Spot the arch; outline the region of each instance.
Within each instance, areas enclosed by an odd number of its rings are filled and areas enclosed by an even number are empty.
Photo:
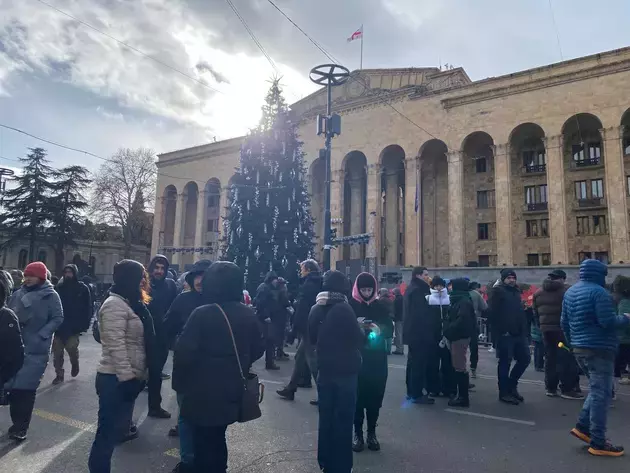
[[[178,197],[177,190],[175,186],[171,184],[164,189],[162,207],[162,226],[161,230],[162,234],[162,245],[166,247],[170,247],[174,245],[174,237],[175,223],[177,199]]]
[[[367,206],[367,159],[364,153],[354,150],[346,154],[342,161],[344,174],[343,191],[343,235],[348,236],[366,233],[367,218],[366,214]],[[342,251],[343,258],[344,260],[365,258],[366,250],[365,244],[359,245],[344,245]]]
[[[317,257],[319,257],[321,247],[323,247],[324,229],[325,185],[326,163],[323,158],[316,158],[311,164],[309,169],[311,200],[311,214],[314,221],[314,226],[315,236],[319,243],[316,245]]]
[[[513,172],[523,169],[526,174],[546,172],[546,153],[544,141],[545,135],[544,130],[539,125],[529,122],[521,124],[514,128],[510,134],[509,141],[512,163]]]
[[[184,189],[184,196],[183,223],[182,230],[181,247],[186,248],[193,248],[195,244],[197,213],[199,191],[196,182],[190,181],[186,185]],[[187,264],[193,264],[194,253],[190,252],[181,253],[180,263],[183,268]]]
[[[381,264],[395,266],[404,264],[405,209],[405,153],[402,147],[394,144],[384,148],[379,157],[381,165],[381,189],[382,203],[381,212],[383,225],[381,227]]]
[[[600,165],[604,163],[604,147],[602,141],[602,136],[600,131],[603,127],[601,120],[595,115],[588,113],[579,113],[569,118],[563,125],[562,130],[564,149],[565,162],[569,163],[570,167],[575,167],[580,168],[586,166]]]
[[[475,131],[467,136],[462,143],[462,152],[468,157],[474,159],[478,159],[481,157],[493,157],[492,147],[494,144],[494,140],[488,133],[481,131]]]
[[[28,263],[28,250],[24,249],[19,250],[18,259],[18,268],[22,270],[25,268]]]
[[[433,267],[443,267],[449,265],[449,251],[448,238],[442,237],[449,234],[448,208],[449,209],[447,144],[438,139],[431,139],[422,145],[418,154],[420,162],[419,207],[418,211],[420,215],[419,221],[420,247],[420,261],[422,265]]]
[[[202,220],[203,225],[202,232],[203,237],[202,244],[204,246],[212,247],[215,255],[218,249],[220,228],[219,225],[221,214],[221,183],[218,178],[214,177],[209,179],[205,185],[204,192],[205,192],[204,213]]]

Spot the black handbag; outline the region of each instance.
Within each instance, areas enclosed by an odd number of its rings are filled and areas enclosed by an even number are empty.
[[[243,423],[260,418],[262,414],[259,404],[261,403],[264,397],[264,385],[259,382],[258,375],[252,373],[244,374],[231,325],[227,316],[222,308],[218,304],[214,304],[222,313],[229,330],[231,337],[240,375],[243,383],[243,389],[238,418],[238,422]]]

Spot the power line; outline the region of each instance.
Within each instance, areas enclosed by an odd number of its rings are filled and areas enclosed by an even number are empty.
[[[209,85],[204,81],[196,78],[188,73],[184,72],[169,64],[142,51],[135,47],[130,45],[78,18],[42,0],[36,0],[40,3],[71,19],[92,30],[114,41],[132,51],[165,67],[185,77],[210,90],[219,93],[223,94],[225,93]]]
[[[231,0],[225,0],[241,22],[247,31],[250,37],[257,46],[262,53],[266,58],[274,70],[278,73],[280,73],[275,63],[271,57],[267,52],[251,29],[248,25],[246,21],[239,12],[238,10]]]
[[[552,0],[548,0],[550,13],[551,13],[552,24],[555,32],[557,43],[558,48],[559,50],[561,61],[564,61],[563,53],[561,43],[559,32],[556,22],[554,11],[552,3]]]

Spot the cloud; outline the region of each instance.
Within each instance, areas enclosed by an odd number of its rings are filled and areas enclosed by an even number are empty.
[[[195,66],[198,71],[202,73],[207,71],[211,75],[215,82],[220,84],[223,83],[228,83],[229,85],[229,80],[222,74],[218,71],[214,69],[211,65],[204,61],[202,61]]]

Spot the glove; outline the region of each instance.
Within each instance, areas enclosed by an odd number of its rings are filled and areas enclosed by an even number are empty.
[[[143,383],[139,379],[135,378],[130,380],[122,382],[119,382],[118,388],[120,391],[122,396],[125,401],[131,402],[135,400],[142,389]]]

